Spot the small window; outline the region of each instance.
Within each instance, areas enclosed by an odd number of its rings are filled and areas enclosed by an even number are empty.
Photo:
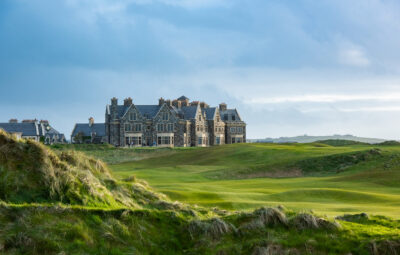
[[[238,133],[242,133],[243,131],[242,127],[238,127],[237,130]]]
[[[230,130],[231,133],[235,133],[236,132],[236,128],[235,127],[231,127]]]
[[[164,125],[162,124],[158,124],[158,130],[159,132],[163,132],[164,130]]]
[[[221,140],[220,137],[216,137],[216,143],[217,145],[221,144]]]
[[[171,123],[170,122],[167,126],[167,131],[169,132],[173,132],[174,128],[174,125]]]
[[[204,138],[200,137],[198,139],[198,145],[202,145],[203,143],[203,139]]]
[[[228,119],[228,115],[224,115],[224,120],[227,121]]]
[[[236,120],[236,116],[234,115],[232,115],[232,121],[235,121]]]
[[[134,120],[133,121],[137,120],[137,114],[135,113],[130,113],[130,120]]]
[[[201,115],[199,115],[198,120],[201,121],[202,119],[201,120]]]
[[[163,121],[164,120],[168,120],[169,118],[169,114],[166,112],[164,112],[162,116]]]
[[[131,125],[129,124],[125,124],[125,131],[131,131]]]

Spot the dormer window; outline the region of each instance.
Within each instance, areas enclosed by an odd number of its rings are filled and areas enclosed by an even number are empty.
[[[232,115],[232,121],[235,121],[236,120],[236,116],[234,115]]]
[[[198,120],[201,121],[201,115],[199,115]]]
[[[133,121],[137,120],[137,114],[135,113],[130,113],[130,120],[134,120]]]

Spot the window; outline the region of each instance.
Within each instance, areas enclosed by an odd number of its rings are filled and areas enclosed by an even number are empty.
[[[168,120],[169,119],[169,115],[168,112],[164,112],[162,116],[162,120]]]
[[[198,125],[197,127],[197,131],[200,131],[200,129]]]
[[[158,140],[157,138],[158,145],[167,145],[174,144],[174,137],[172,136],[158,136]]]
[[[135,124],[134,127],[134,131],[138,131],[137,132],[142,130],[142,125],[140,124]]]
[[[228,115],[224,115],[224,120],[227,121],[228,119]]]
[[[198,120],[201,121],[201,115],[199,115]]]
[[[169,132],[173,132],[174,128],[174,124],[170,123],[167,125],[167,131]]]
[[[203,138],[202,137],[198,137],[198,145],[202,145],[203,143]]]
[[[129,124],[125,124],[125,131],[131,131],[131,125]]]
[[[135,113],[130,113],[129,117],[131,121],[132,120],[137,120],[137,114]]]
[[[232,115],[232,121],[235,121],[236,120],[236,116],[234,115]]]
[[[231,133],[235,133],[236,132],[236,128],[235,127],[231,127],[230,130]]]
[[[216,137],[216,143],[217,145],[221,144],[221,138],[220,137]]]
[[[142,137],[138,136],[140,137],[131,137],[131,145],[141,145],[142,143]]]
[[[158,124],[157,128],[158,126],[158,132],[163,132],[164,130],[164,125],[162,124]]]
[[[220,122],[220,117],[218,115],[217,120],[217,122]]]
[[[232,144],[234,144],[236,140],[233,136],[232,139]]]
[[[237,130],[238,133],[242,133],[243,131],[242,127],[238,127]]]
[[[126,137],[125,139],[127,147],[128,146],[133,146],[142,145],[142,137],[140,136],[136,137]]]

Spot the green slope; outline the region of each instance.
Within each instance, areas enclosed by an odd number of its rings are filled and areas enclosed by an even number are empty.
[[[133,174],[147,181],[155,189],[168,195],[171,199],[209,207],[217,206],[224,209],[234,210],[241,209],[253,209],[261,206],[283,204],[292,210],[311,210],[332,216],[342,213],[363,212],[400,217],[400,146],[375,146],[358,144],[338,147],[318,143],[306,144],[241,144],[207,148],[200,148],[176,151],[170,155],[112,165],[113,171],[122,177]]]

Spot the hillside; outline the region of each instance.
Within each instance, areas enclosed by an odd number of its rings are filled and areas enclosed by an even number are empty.
[[[253,139],[248,139],[248,142],[254,142],[281,143],[311,143],[324,140],[343,140],[359,142],[364,143],[375,144],[384,142],[387,140],[377,138],[373,138],[359,137],[351,135],[343,135],[321,136],[314,136],[302,135],[304,136],[286,137],[275,138]]]
[[[252,254],[257,255],[276,254],[384,254],[391,252],[400,252],[400,222],[387,217],[362,214],[340,216],[336,219],[310,213],[293,211],[282,206],[261,208],[247,211],[226,211],[215,208],[209,209],[171,201],[160,193],[154,191],[143,181],[138,180],[130,174],[126,174],[127,178],[117,179],[104,163],[78,152],[63,151],[54,151],[35,142],[18,140],[0,131],[0,226],[0,254],[7,254],[219,254]],[[198,161],[199,165],[207,163],[207,150],[177,150],[171,155],[152,158],[156,166],[169,157],[182,160],[187,157],[180,154],[198,155],[205,158]]]

